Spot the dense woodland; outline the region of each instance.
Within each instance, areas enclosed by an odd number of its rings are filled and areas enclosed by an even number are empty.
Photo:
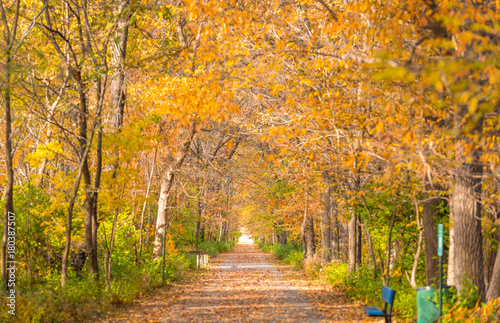
[[[470,309],[500,297],[500,154],[500,10],[498,1],[447,0],[357,1],[317,0],[194,0],[172,1],[0,0],[1,142],[0,184],[4,214],[1,256],[2,281],[7,282],[8,214],[15,214],[18,310],[47,306],[44,290],[70,295],[86,289],[103,291],[97,297],[121,298],[133,272],[142,289],[159,281],[161,251],[165,249],[172,274],[187,268],[184,251],[213,249],[235,239],[243,226],[265,245],[289,246],[290,256],[303,267],[323,268],[334,277],[344,269],[346,276],[374,282],[373,293],[379,295],[382,283],[405,290],[438,283],[437,223],[445,224],[445,278]],[[413,313],[399,312],[402,318],[412,318]]]

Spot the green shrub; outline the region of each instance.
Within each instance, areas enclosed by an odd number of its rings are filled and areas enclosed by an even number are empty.
[[[76,278],[71,271],[65,289],[60,288],[60,274],[53,274],[47,277],[47,283],[35,285],[33,291],[27,291],[16,294],[16,316],[9,315],[6,303],[0,304],[0,322],[46,322],[79,321],[90,319],[92,315],[107,311],[112,304],[128,303],[137,298],[140,293],[148,293],[162,285],[161,261],[157,260],[142,264],[138,269],[135,265],[113,267],[113,278],[110,291],[106,290],[102,279],[97,284],[83,271],[84,276],[80,279]],[[189,266],[189,259],[184,255],[167,255],[165,266],[165,282],[168,283],[181,277]]]
[[[203,242],[199,244],[199,250],[208,252],[210,257],[212,257],[218,254],[218,253],[231,251],[234,247],[236,243],[235,241],[231,241],[225,242],[221,241],[219,242]]]
[[[277,259],[281,260],[285,263],[292,266],[295,269],[299,270],[304,268],[303,263],[303,257],[302,246],[295,244],[289,244],[283,245],[279,244],[269,245],[258,242],[259,247],[265,252],[272,253],[276,256]]]
[[[371,306],[376,306],[380,307],[384,305],[381,298],[381,294],[383,283],[382,278],[373,279],[372,268],[367,265],[360,266],[356,272],[351,275],[348,272],[348,264],[340,262],[332,262],[324,267],[323,271],[328,281],[335,286],[340,288],[348,295],[351,300],[361,301]],[[394,312],[396,318],[408,321],[416,319],[416,292],[406,280],[398,280],[398,277],[391,277],[390,283],[390,287],[396,290],[396,296],[394,304]]]
[[[304,268],[303,261],[303,255],[302,251],[294,250],[292,250],[286,257],[284,260],[285,263],[292,266],[295,269],[300,270]]]

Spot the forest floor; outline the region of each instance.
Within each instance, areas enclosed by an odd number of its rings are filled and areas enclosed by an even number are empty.
[[[210,267],[206,270],[191,271],[184,280],[175,283],[168,288],[158,289],[154,295],[145,297],[130,305],[124,306],[108,316],[100,319],[100,323],[117,322],[357,322],[368,321],[361,306],[350,302],[344,294],[318,279],[306,276],[303,272],[293,270],[276,259],[273,255],[260,251],[256,245],[239,243],[232,252],[221,254],[210,260]]]

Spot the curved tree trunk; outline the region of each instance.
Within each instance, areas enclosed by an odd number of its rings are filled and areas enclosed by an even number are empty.
[[[162,256],[163,244],[162,238],[166,223],[166,213],[168,197],[174,181],[175,175],[180,169],[189,150],[192,141],[196,133],[196,123],[193,122],[185,139],[181,144],[179,150],[176,155],[173,162],[164,175],[161,182],[160,195],[158,203],[158,210],[156,226],[155,239],[153,251],[154,259],[158,259]]]

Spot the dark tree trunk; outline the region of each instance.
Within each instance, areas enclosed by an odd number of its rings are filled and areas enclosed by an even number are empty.
[[[484,299],[485,295],[482,243],[481,214],[481,204],[480,200],[481,190],[481,185],[482,165],[478,164],[464,164],[456,170],[454,189],[452,200],[452,204],[454,219],[455,247],[455,284],[459,294],[466,291],[470,283],[477,286],[479,295]]]
[[[322,237],[323,253],[323,257],[325,261],[330,262],[332,258],[332,223],[331,214],[332,216],[331,204],[330,187],[326,187],[324,195],[324,211],[322,220],[323,228]]]
[[[200,229],[199,238],[200,242],[204,242],[205,240],[205,224],[203,223],[200,224]]]
[[[385,277],[384,278],[384,283],[385,285],[389,285],[390,272],[391,264],[391,257],[392,237],[392,233],[394,225],[396,214],[397,208],[397,204],[395,204],[394,207],[391,221],[389,229],[388,239],[387,248],[387,264],[386,268],[387,268]]]
[[[437,284],[437,280],[439,273],[439,261],[437,255],[437,231],[436,212],[436,208],[444,199],[437,197],[432,198],[426,193],[424,194],[423,209],[423,215],[422,213],[424,229],[425,262],[426,282],[427,285]],[[431,189],[427,182],[425,185],[426,190]]]
[[[357,216],[356,237],[357,235],[356,254],[356,264],[359,266],[362,262],[362,233],[361,220],[359,216]]]
[[[199,249],[199,245],[201,228],[202,222],[201,224],[203,210],[202,209],[202,191],[200,187],[200,190],[198,198],[198,219],[196,220],[195,229],[195,250],[198,251]]]
[[[287,244],[288,235],[283,225],[284,224],[282,220],[278,221],[277,231],[278,229],[277,238],[279,244],[283,245]]]
[[[301,238],[303,250],[303,257],[304,261],[306,259],[308,255],[306,235],[306,228],[305,230],[306,225],[306,221],[304,218],[301,228]]]
[[[195,250],[198,251],[199,249],[199,242],[200,228],[201,224],[200,220],[196,220],[195,229]]]
[[[314,256],[315,252],[315,246],[314,227],[314,223],[312,215],[308,211],[308,193],[306,190],[305,199],[306,199],[305,203],[304,216],[302,234],[302,238],[304,250],[304,259],[310,258]]]
[[[348,244],[348,273],[352,273],[356,271],[356,264],[357,242],[357,236],[356,232],[357,226],[357,216],[356,214],[352,214],[352,216],[348,224],[349,243]]]
[[[315,244],[314,223],[313,218],[310,214],[306,219],[306,231],[307,251],[307,257],[313,257],[315,253]]]
[[[332,259],[337,260],[341,259],[340,258],[340,224],[338,220],[338,213],[337,204],[335,200],[336,199],[331,198],[330,203],[331,203],[331,207],[330,208],[331,214],[330,218],[332,222],[332,224],[331,229],[332,227],[331,236],[331,243]]]
[[[7,184],[5,188],[5,192],[3,233],[1,256],[1,267],[2,265],[1,273],[3,282],[7,287],[7,261],[8,227],[8,219],[10,215],[14,216],[13,191],[14,179],[14,175],[12,153],[12,135],[11,104],[10,88],[11,74],[11,62],[10,51],[7,51],[5,58],[5,70],[4,81],[5,83],[2,89],[3,91],[5,110],[5,156],[7,171]]]

